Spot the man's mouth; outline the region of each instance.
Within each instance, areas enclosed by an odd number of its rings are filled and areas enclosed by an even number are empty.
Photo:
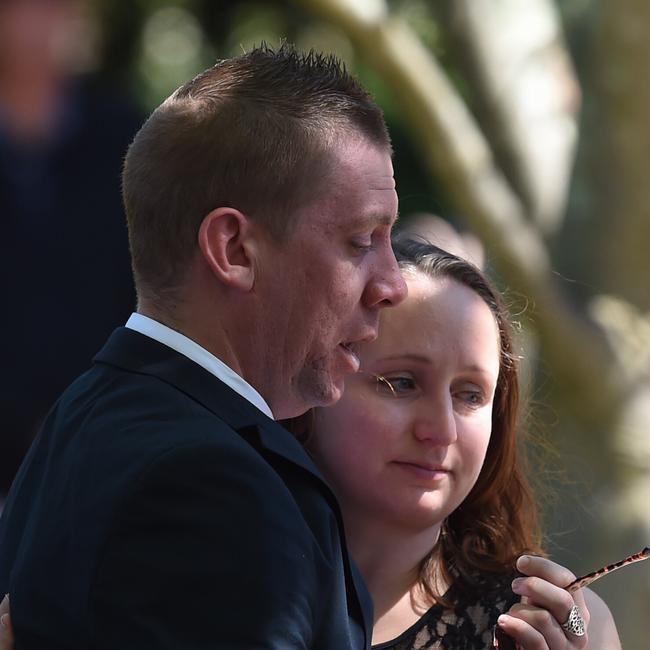
[[[349,341],[351,342],[343,342],[338,345],[342,349],[348,364],[350,368],[350,372],[359,372],[360,363],[357,348],[357,343]]]
[[[358,372],[360,368],[359,349],[361,344],[375,340],[377,337],[377,327],[367,326],[360,330],[357,334],[354,339],[340,342],[339,345],[352,373]]]

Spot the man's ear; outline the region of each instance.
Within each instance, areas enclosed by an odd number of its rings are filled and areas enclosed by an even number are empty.
[[[213,274],[223,283],[233,288],[249,292],[253,286],[255,278],[254,240],[252,234],[253,228],[248,218],[237,209],[222,207],[211,211],[202,221],[198,235],[198,244],[204,259]]]

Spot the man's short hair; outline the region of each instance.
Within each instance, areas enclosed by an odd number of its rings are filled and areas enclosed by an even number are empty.
[[[382,113],[369,94],[334,56],[299,52],[287,44],[275,49],[264,44],[238,57],[221,61],[179,88],[153,112],[135,137],[127,153],[123,173],[123,190],[136,288],[160,298],[178,285],[196,248],[198,228],[204,217],[216,207],[232,207],[263,224],[277,241],[282,241],[292,225],[291,218],[299,205],[321,188],[333,144],[343,136],[358,135],[390,151],[390,141]]]

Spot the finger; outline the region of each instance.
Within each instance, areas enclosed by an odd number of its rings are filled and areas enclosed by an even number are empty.
[[[576,639],[570,638],[562,628],[556,618],[546,609],[529,605],[516,604],[507,612],[510,616],[524,622],[531,630],[525,627],[521,628],[526,632],[523,637],[529,644],[533,638],[538,638],[530,631],[535,630],[544,640],[545,646],[554,650],[562,648],[580,648],[584,647],[582,640]]]
[[[522,605],[528,606],[531,605],[548,611],[551,616],[560,624],[567,619],[571,610],[575,603],[572,595],[567,591],[544,579],[534,576],[529,577],[519,577],[512,581],[512,589],[514,593],[524,598]]]
[[[10,617],[9,614],[9,598],[7,594],[0,604],[0,650],[13,650],[14,646],[14,640]]]
[[[535,630],[544,640],[544,648],[548,647],[553,650],[568,648],[579,649],[586,648],[588,641],[587,635],[579,636],[570,633],[562,628],[557,619],[546,609],[528,605],[519,604],[514,605],[509,611],[508,615],[523,622],[530,630],[523,626],[518,628],[521,633],[521,638],[527,643],[533,643],[537,636],[530,631]],[[523,647],[528,648],[528,646],[522,643]]]
[[[573,604],[577,604],[587,624],[589,620],[589,612],[581,589],[572,594],[572,603],[566,596],[567,592],[563,589],[575,579],[575,575],[565,567],[545,558],[528,555],[524,555],[517,560],[517,569],[526,576],[535,577],[562,589],[561,591],[554,590],[539,581],[523,579],[527,581],[519,583],[517,588],[513,590],[521,596],[523,602],[531,602],[543,607],[549,607],[561,623],[566,621]]]
[[[523,574],[527,576],[537,576],[561,588],[565,588],[577,578],[569,569],[546,558],[529,555],[523,555],[517,561],[516,565],[518,570]]]
[[[10,634],[13,632],[11,622],[10,615],[7,613],[0,615],[0,629],[5,630]],[[8,637],[0,634],[0,640],[3,640]],[[0,642],[0,650],[5,647]]]
[[[6,594],[0,603],[0,650],[5,650],[6,644],[4,639],[11,637],[7,636],[12,634],[12,628],[9,614],[10,610],[10,603],[9,594]]]
[[[539,631],[532,627],[524,620],[508,613],[500,615],[497,621],[498,626],[520,646],[526,650],[548,650],[553,647],[548,645],[545,638]]]

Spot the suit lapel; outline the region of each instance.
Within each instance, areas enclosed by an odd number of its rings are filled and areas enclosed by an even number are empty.
[[[281,457],[308,472],[331,506],[339,525],[348,591],[357,595],[357,605],[365,624],[366,637],[372,628],[372,602],[358,570],[349,556],[345,542],[343,522],[337,500],[319,471],[293,435],[280,425],[268,417],[235,391],[209,372],[188,358],[165,345],[138,332],[125,328],[117,328],[92,361],[113,365],[134,373],[152,376],[171,385],[202,405],[235,430],[261,453],[271,453]]]
[[[268,417],[243,397],[205,369],[183,355],[145,335],[127,328],[117,328],[93,361],[116,366],[135,373],[153,376],[169,384],[199,403],[237,431],[248,431],[248,438],[253,430],[257,430],[257,438],[259,445],[283,457],[306,470],[323,482],[323,477],[301,446],[286,429]]]

